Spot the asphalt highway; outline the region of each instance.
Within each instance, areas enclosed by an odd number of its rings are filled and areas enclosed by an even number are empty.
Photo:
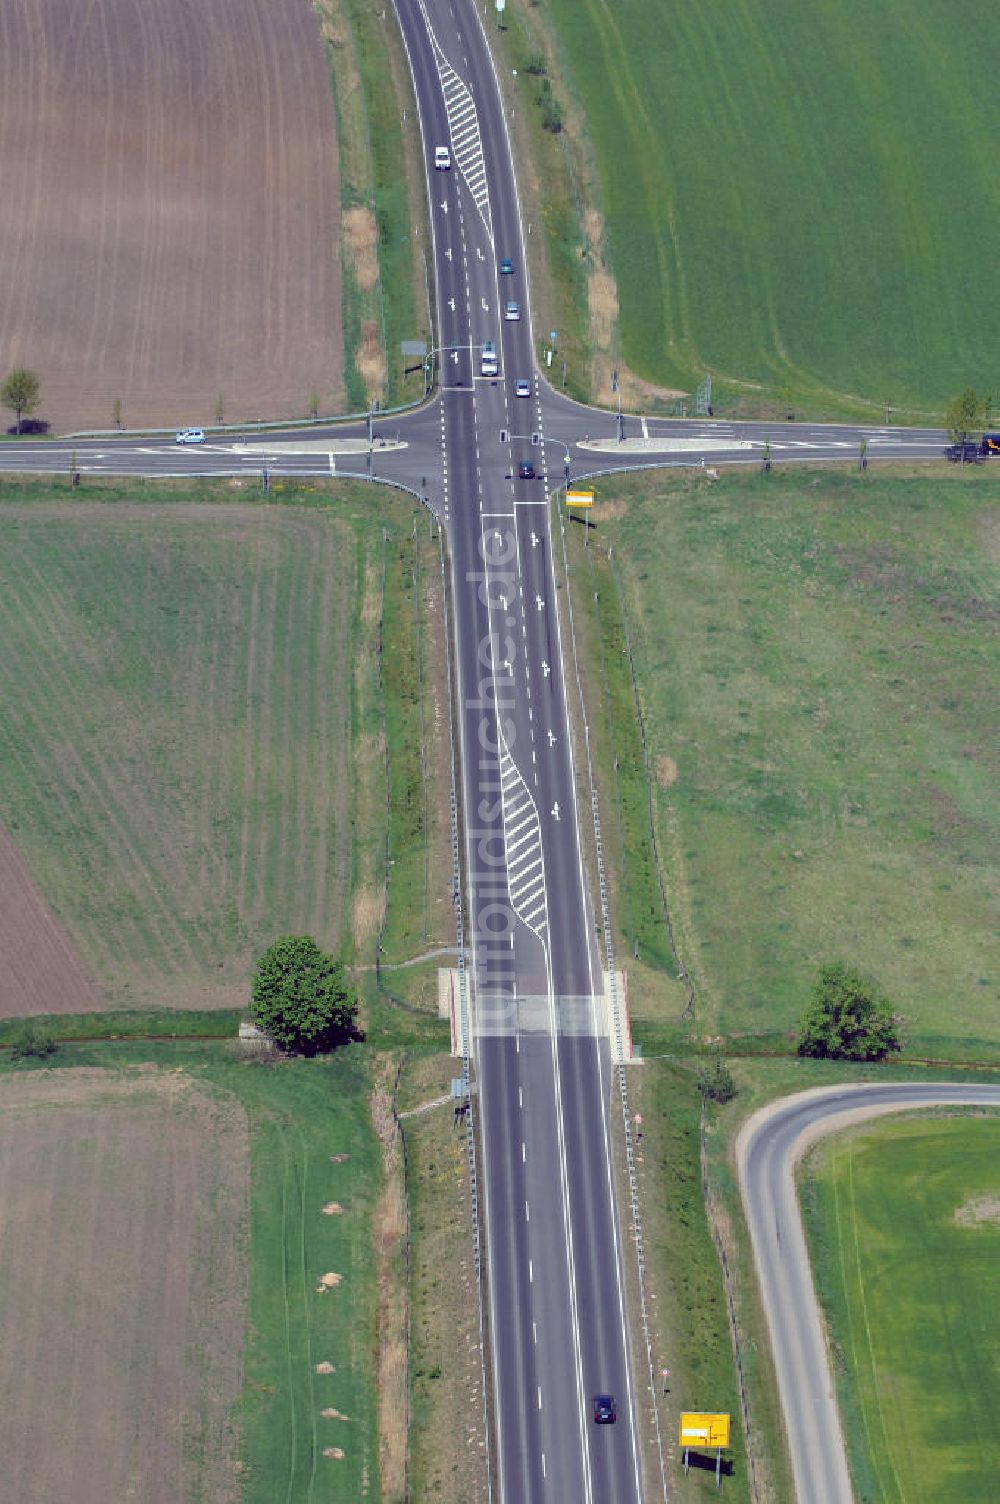
[[[1000,1085],[930,1082],[848,1085],[806,1092],[771,1104],[747,1120],[736,1142],[739,1178],[771,1340],[799,1504],[852,1504],[853,1497],[833,1381],[814,1289],[794,1181],[795,1166],[812,1141],[844,1128],[853,1118],[943,1105],[1000,1107]]]

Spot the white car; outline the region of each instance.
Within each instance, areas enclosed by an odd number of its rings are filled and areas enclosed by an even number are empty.
[[[505,306],[505,319],[511,321],[516,321],[520,319],[520,311],[518,303],[514,301],[508,301]]]
[[[451,166],[451,156],[449,148],[445,146],[439,146],[435,148],[434,163],[436,170],[450,170]]]
[[[186,428],[177,431],[175,437],[176,444],[199,444],[205,442],[205,434],[203,430],[199,428]]]
[[[529,398],[531,395],[531,384],[529,380],[521,378],[517,380],[515,384],[515,395],[519,398]]]

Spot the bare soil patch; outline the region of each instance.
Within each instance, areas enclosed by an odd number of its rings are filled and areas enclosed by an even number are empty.
[[[37,1014],[64,1014],[99,1011],[103,1006],[102,993],[86,972],[76,950],[40,894],[23,859],[6,831],[0,826],[0,954],[4,959],[0,972],[0,1017],[24,1017]]]
[[[346,210],[343,216],[344,238],[358,287],[363,292],[372,291],[378,283],[379,269],[377,250],[378,235],[374,212],[365,206],[355,206]]]
[[[112,425],[116,399],[127,427],[214,420],[220,400],[226,420],[305,414],[314,389],[327,412],[342,405],[339,172],[334,112],[318,22],[308,0],[207,0],[161,5],[115,0],[82,9],[65,0],[8,0],[0,16],[0,197],[5,207],[0,220],[0,344],[8,366],[23,361],[41,375],[43,417],[56,429]]]
[[[672,786],[678,779],[678,769],[676,761],[668,755],[663,754],[657,757],[655,767],[657,779],[661,786],[665,788]]]
[[[956,1209],[955,1222],[963,1226],[972,1226],[990,1223],[1000,1226],[1000,1197],[982,1196],[973,1199]]]
[[[0,1309],[0,1504],[47,1504],[58,1498],[89,1504],[136,1498],[158,1504],[205,1497],[224,1504],[240,1499],[239,1434],[234,1412],[242,1381],[242,1343],[245,1317],[248,1186],[247,1124],[239,1104],[205,1095],[185,1077],[145,1071],[123,1074],[94,1069],[41,1072],[0,1081],[0,1162],[4,1167],[3,1270],[6,1295]]]

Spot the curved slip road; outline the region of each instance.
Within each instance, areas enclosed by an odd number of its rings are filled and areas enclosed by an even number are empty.
[[[770,1336],[799,1504],[852,1504],[853,1498],[841,1425],[795,1189],[794,1174],[797,1163],[812,1143],[861,1119],[913,1109],[952,1106],[1000,1108],[1000,1085],[948,1083],[885,1083],[815,1089],[770,1104],[753,1115],[741,1129],[736,1145],[739,1179]]]

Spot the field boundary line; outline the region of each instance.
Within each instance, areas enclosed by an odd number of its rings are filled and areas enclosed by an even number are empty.
[[[455,720],[456,675],[453,666],[453,635],[450,615],[451,593],[448,588],[448,571],[446,567],[444,528],[438,524],[439,561],[442,589],[442,615],[445,637],[450,758],[450,816],[453,872],[453,901],[455,913],[462,1049],[462,1082],[473,1248],[473,1257],[477,1294],[481,1376],[483,1438],[486,1457],[486,1487],[489,1504],[493,1501],[493,1462],[489,1404],[483,1258],[471,1070],[471,1011],[468,991],[469,983],[466,964],[459,809],[459,787],[456,763],[457,731]]]

